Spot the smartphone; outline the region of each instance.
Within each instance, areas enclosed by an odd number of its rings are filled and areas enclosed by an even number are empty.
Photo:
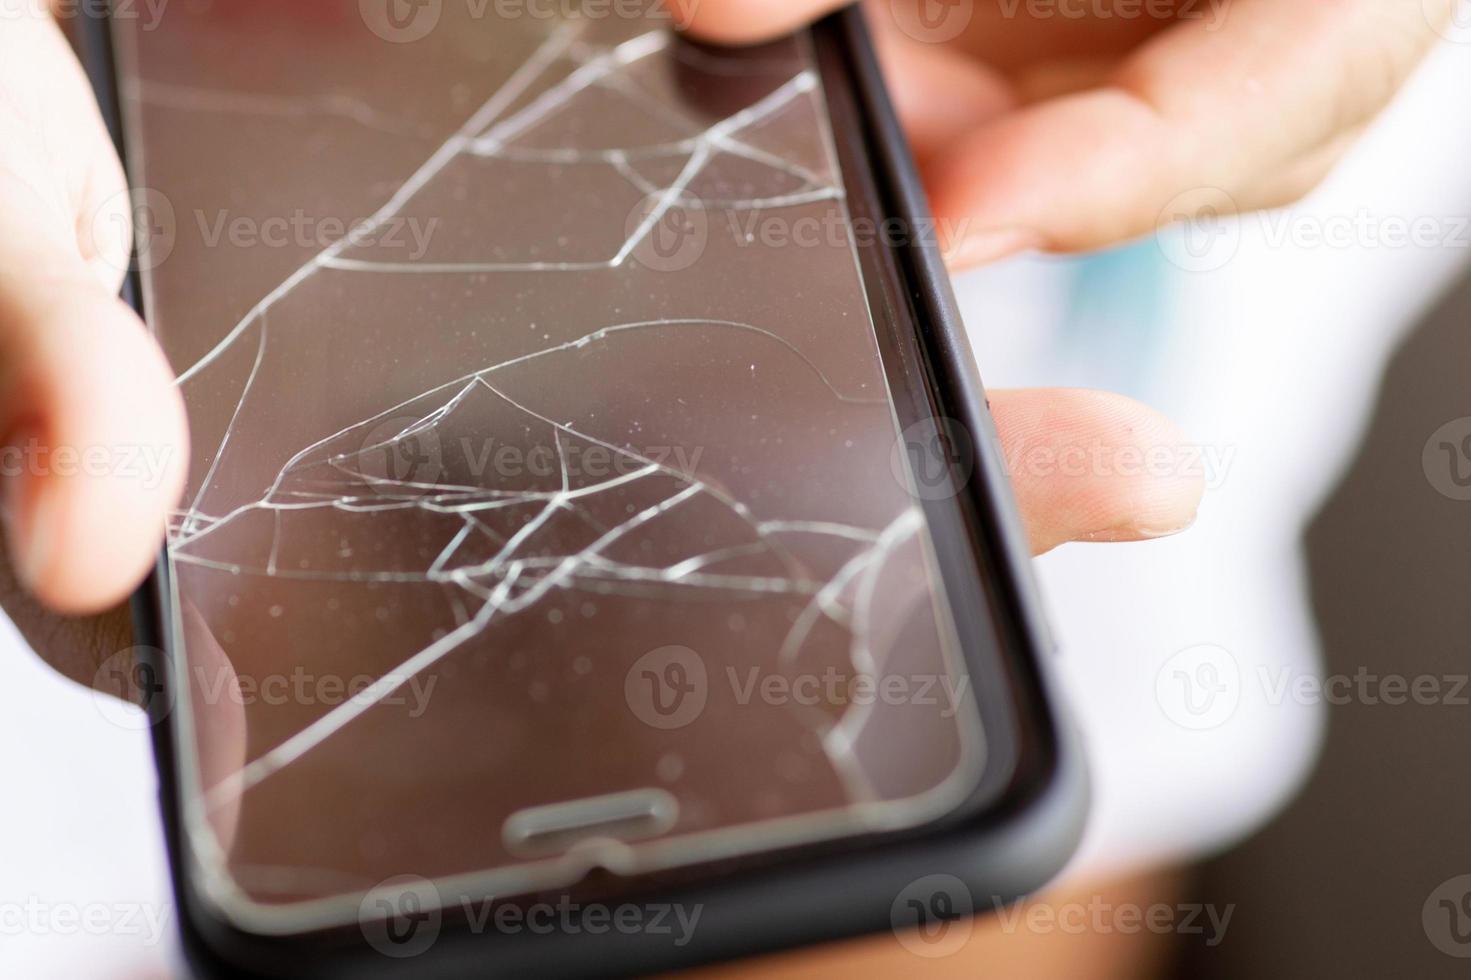
[[[191,470],[156,573],[136,603],[175,884],[186,951],[202,976],[594,976],[664,971],[888,928],[931,955],[977,915],[1044,884],[1073,850],[1086,804],[1084,773],[1046,679],[1048,647],[996,441],[917,181],[857,12],[763,47],[724,51],[680,37],[658,3],[214,2],[141,18],[119,3],[84,38],[92,73],[128,166],[139,235],[130,294],[174,365],[192,428]]]

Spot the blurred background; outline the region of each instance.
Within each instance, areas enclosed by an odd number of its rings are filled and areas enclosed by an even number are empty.
[[[1092,735],[1105,784],[1083,865],[1107,870],[1210,852],[1189,883],[1190,900],[1233,911],[1219,942],[1184,935],[1173,938],[1177,975],[1201,978],[1462,977],[1471,953],[1470,843],[1464,829],[1471,798],[1464,775],[1471,722],[1471,621],[1471,215],[1471,117],[1461,107],[1471,86],[1471,30],[1455,30],[1348,162],[1314,196],[1285,212],[1164,233],[1123,250],[1075,260],[1020,259],[964,278],[957,287],[988,384],[1072,384],[1123,391],[1164,409],[1216,455],[1202,525],[1181,540],[1140,546],[1071,546],[1040,564],[1068,658],[1066,682]],[[65,682],[34,659],[6,623],[0,634],[0,743],[6,777],[0,808],[0,976],[129,980],[176,975],[177,958],[148,734],[142,717]],[[1252,729],[1176,741],[1168,759],[1146,753],[1153,730],[1124,721],[1108,732],[1106,704],[1125,705],[1188,643],[1228,649],[1248,688],[1264,676],[1345,678],[1343,687],[1242,703]],[[1105,580],[1136,595],[1101,626],[1095,598]],[[1385,697],[1393,679],[1434,681],[1434,697]],[[1193,636],[1167,627],[1188,621]]]
[[[1038,562],[1070,662],[1066,678],[1094,742],[1115,743],[1094,753],[1106,828],[1092,830],[1082,863],[1107,869],[1172,855],[1213,835],[1184,900],[1231,916],[1223,935],[1174,935],[1173,976],[1196,978],[1464,977],[1471,957],[1471,792],[1463,775],[1471,736],[1471,419],[1471,187],[1463,176],[1471,145],[1471,118],[1446,108],[1471,82],[1471,31],[1459,27],[1340,169],[1313,196],[1283,212],[1163,232],[1152,242],[1064,263],[1028,259],[966,277],[958,286],[988,385],[1077,384],[1127,392],[1169,413],[1218,460],[1198,526],[1178,540],[1125,549],[1074,546]],[[1200,730],[1169,755],[1147,740],[1161,730],[1098,704],[1153,675],[1127,670],[1136,661],[1151,667],[1188,643],[1225,650],[1240,705],[1264,740]],[[1426,230],[1420,245],[1394,242],[1393,231],[1418,226]],[[1168,625],[1174,604],[1185,607],[1197,632]],[[1149,592],[1147,602],[1119,598],[1131,588]],[[1317,646],[1306,669],[1298,652]]]

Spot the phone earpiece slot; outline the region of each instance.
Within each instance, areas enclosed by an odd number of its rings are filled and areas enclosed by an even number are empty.
[[[650,788],[581,799],[525,809],[512,814],[504,821],[502,833],[506,849],[519,856],[543,856],[565,852],[590,839],[624,841],[645,839],[666,833],[676,822],[679,810],[678,800],[665,790]]]

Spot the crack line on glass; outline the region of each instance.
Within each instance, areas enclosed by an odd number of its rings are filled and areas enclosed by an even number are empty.
[[[876,667],[868,629],[879,575],[899,545],[923,529],[922,514],[912,503],[883,530],[821,520],[762,519],[722,483],[587,433],[510,397],[503,377],[517,366],[646,331],[735,330],[775,342],[804,365],[840,403],[888,406],[887,397],[845,394],[804,350],[780,334],[752,323],[708,318],[662,318],[610,325],[573,340],[522,353],[420,392],[292,453],[262,497],[215,517],[203,509],[267,354],[267,317],[273,308],[319,271],[431,275],[602,270],[622,268],[675,207],[745,212],[795,207],[844,198],[838,178],[757,147],[761,134],[738,135],[819,92],[818,76],[810,66],[738,111],[689,136],[655,145],[599,150],[515,145],[591,89],[614,94],[681,133],[704,124],[619,73],[661,51],[683,59],[727,60],[683,50],[665,30],[648,31],[607,49],[584,45],[565,27],[539,43],[528,59],[376,210],[270,290],[209,351],[176,378],[180,386],[197,377],[253,328],[259,332],[256,358],[191,506],[171,515],[171,555],[177,563],[236,574],[297,581],[432,584],[447,602],[454,626],[392,667],[349,701],[332,707],[207,791],[208,804],[217,807],[301,758],[502,618],[527,610],[558,589],[633,595],[696,589],[731,597],[792,596],[795,616],[775,657],[784,666],[797,658],[824,617],[850,633],[849,663],[859,674]],[[461,156],[517,162],[605,166],[643,196],[648,208],[611,258],[594,262],[382,262],[346,254],[405,208]],[[515,489],[379,475],[364,468],[370,455],[399,449],[435,435],[482,390],[550,430],[560,485]],[[293,561],[291,534],[296,515],[335,512],[354,515],[412,512],[424,516],[424,538],[410,571],[391,567],[313,568]],[[281,116],[334,115],[393,134],[402,123],[349,96],[278,97],[141,83],[134,97],[171,108]],[[640,562],[608,556],[638,554],[640,531],[683,507],[675,521],[708,519],[696,504],[735,516],[736,543]],[[870,714],[849,707],[810,729],[820,736],[823,752],[854,801],[876,797],[853,748]],[[252,513],[268,523],[270,544],[263,566],[195,554],[224,530]],[[696,190],[722,157],[744,161],[724,183],[754,190],[759,167],[784,176],[763,196],[702,199]],[[632,470],[574,487],[568,452],[573,439],[609,450]],[[815,575],[791,548],[795,538],[825,537],[843,549],[836,573]],[[340,442],[402,411],[408,418],[388,436],[345,451]],[[634,497],[615,523],[596,500],[622,488],[650,491],[651,504]],[[562,521],[587,524],[575,540],[558,544]],[[560,59],[565,77],[528,96]],[[338,559],[353,557],[351,534],[339,538]],[[488,522],[519,521],[503,533]]]
[[[787,105],[802,94],[812,92],[817,84],[815,74],[809,70],[799,74],[762,100],[712,125],[703,133],[693,138],[693,148],[688,160],[673,183],[664,189],[650,188],[649,195],[658,197],[657,203],[643,218],[613,256],[607,260],[576,262],[397,262],[344,258],[339,254],[327,255],[322,262],[324,267],[346,272],[378,272],[427,275],[524,272],[584,272],[616,269],[625,265],[650,234],[678,203],[686,199],[686,191],[714,156],[714,147],[729,138],[729,134],[754,124]],[[813,201],[835,197],[831,188],[825,188]],[[489,146],[498,149],[502,141],[497,138]],[[494,155],[488,150],[481,155]]]
[[[509,78],[505,85],[487,100],[389,199],[377,212],[357,224],[342,237],[303,265],[258,302],[217,345],[176,378],[176,384],[183,384],[216,359],[271,306],[323,266],[324,260],[333,257],[390,219],[472,141],[474,133],[485,128],[534,81],[571,41],[572,30],[559,29]]]

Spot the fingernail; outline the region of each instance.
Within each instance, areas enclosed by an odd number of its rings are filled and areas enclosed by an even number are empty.
[[[31,447],[40,443],[31,432],[21,431],[5,441],[8,448],[3,476],[3,488],[0,492],[0,515],[5,523],[6,538],[14,572],[21,583],[32,590],[48,567],[52,557],[54,534],[52,497],[40,487],[30,484],[36,477],[25,464]],[[19,465],[11,465],[13,460],[20,460]]]
[[[1171,537],[1189,530],[1197,521],[1193,516],[1189,521],[1177,525],[1157,526],[1130,524],[1090,534],[1087,540],[1099,543],[1117,543],[1147,541]]]
[[[1018,228],[979,232],[971,234],[950,243],[944,250],[945,262],[953,269],[960,270],[993,262],[1026,251],[1040,249],[1044,244],[1040,235],[1031,230]]]

